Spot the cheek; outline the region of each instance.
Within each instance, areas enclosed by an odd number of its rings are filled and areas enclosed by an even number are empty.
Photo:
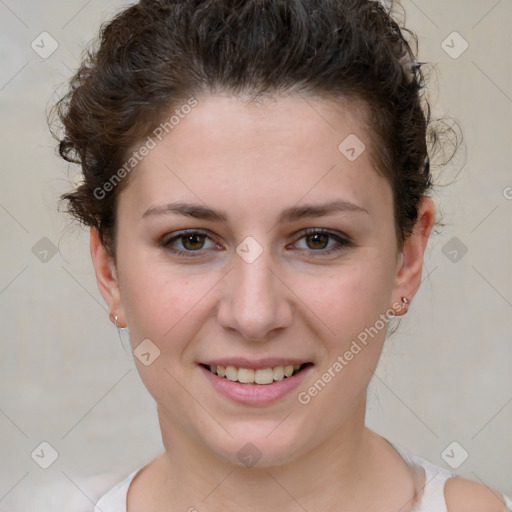
[[[388,309],[394,281],[393,266],[376,256],[377,250],[361,251],[353,261],[341,266],[325,275],[306,279],[302,276],[296,276],[294,287],[299,297],[304,297],[306,306],[317,315],[324,325],[326,333],[334,337],[334,344],[345,343],[358,335],[364,328],[374,324],[377,319]]]
[[[135,250],[129,256],[119,261],[120,273],[122,277],[122,299],[131,333],[138,338],[155,338],[164,349],[167,339],[193,334],[193,329],[200,328],[197,319],[208,303],[208,291],[212,289],[220,278],[217,272],[204,272],[200,275],[190,273],[190,269],[179,269],[170,265],[163,258],[141,251],[138,255]]]
[[[326,352],[319,369],[319,379],[308,388],[301,389],[301,404],[307,403],[305,411],[313,416],[323,415],[325,429],[335,428],[365,391],[378,363],[390,320],[386,313],[389,309],[393,280],[393,270],[390,264],[382,264],[382,260],[375,258],[358,258],[358,263],[340,269],[328,278],[316,283],[312,280],[302,292],[309,291],[307,306],[319,316],[322,322],[315,321],[316,326],[322,325],[322,342]],[[325,416],[325,410],[330,410],[329,414]]]

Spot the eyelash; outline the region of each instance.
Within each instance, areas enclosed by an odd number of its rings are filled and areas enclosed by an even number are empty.
[[[338,245],[327,249],[318,249],[320,250],[309,249],[313,257],[323,256],[338,252],[353,245],[349,238],[345,235],[338,234],[325,229],[317,228],[310,228],[300,233],[301,236],[296,240],[298,241],[313,235],[326,235],[335,240]],[[191,235],[199,235],[212,239],[206,232],[199,230],[185,230],[168,239],[162,239],[162,246],[167,250],[179,256],[192,257],[197,257],[202,256],[205,252],[201,249],[195,250],[184,250],[173,248],[171,247],[171,243]]]

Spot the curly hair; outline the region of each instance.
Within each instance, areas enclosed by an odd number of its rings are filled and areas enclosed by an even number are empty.
[[[63,130],[58,151],[66,161],[80,164],[84,180],[73,190],[61,196],[71,214],[83,224],[98,228],[102,244],[115,257],[117,198],[128,182],[129,174],[116,186],[105,187],[120,170],[132,151],[172,110],[198,96],[225,92],[254,98],[288,92],[324,97],[334,100],[347,99],[358,101],[365,106],[367,121],[377,154],[376,170],[388,180],[393,193],[394,217],[398,243],[400,247],[416,223],[419,202],[432,186],[428,143],[437,136],[430,122],[430,107],[422,92],[424,81],[420,63],[415,62],[416,37],[408,30],[400,27],[388,8],[376,0],[141,0],[117,14],[111,21],[102,25],[95,47],[89,47],[76,74],[70,79],[68,92],[55,106]]]

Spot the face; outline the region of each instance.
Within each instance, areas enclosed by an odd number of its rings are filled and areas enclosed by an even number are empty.
[[[423,253],[432,222],[431,203],[423,202],[418,228],[402,250],[397,247],[390,185],[374,169],[371,141],[355,104],[334,106],[325,100],[288,96],[250,105],[229,96],[199,97],[197,106],[143,158],[119,198],[116,268],[93,234],[91,249],[100,288],[110,308],[129,329],[140,376],[157,403],[163,431],[195,441],[203,449],[239,465],[239,450],[251,441],[259,450],[263,464],[273,465],[295,459],[351,425],[360,424],[367,386],[378,361],[391,315],[402,295],[410,299],[418,287]],[[363,146],[354,146],[354,134],[367,148],[357,157],[341,143],[350,135],[356,156]],[[282,376],[286,366],[305,365],[290,377]],[[205,368],[211,364],[218,375]]]

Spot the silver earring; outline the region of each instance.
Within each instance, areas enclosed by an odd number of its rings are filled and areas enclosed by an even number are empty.
[[[123,348],[126,353],[131,353],[131,349],[129,337],[129,333],[128,336],[128,340],[127,342],[123,340],[121,333],[122,332],[128,331],[128,327],[120,327],[117,322],[118,318],[117,314],[114,317],[115,325],[117,329],[120,342]]]
[[[404,297],[401,298],[401,300],[405,307],[406,306],[410,303],[410,302],[408,298],[404,296]]]

